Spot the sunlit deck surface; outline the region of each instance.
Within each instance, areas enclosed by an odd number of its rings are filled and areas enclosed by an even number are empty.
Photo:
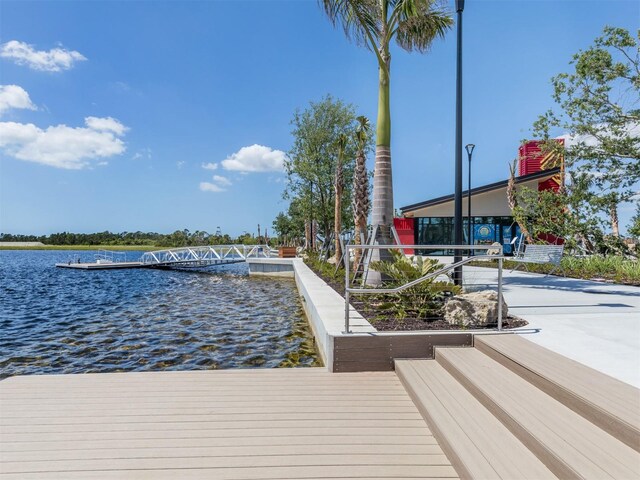
[[[0,382],[0,475],[1,479],[201,479],[425,478],[458,478],[456,473],[394,372],[330,374],[323,368],[129,373],[13,377]]]

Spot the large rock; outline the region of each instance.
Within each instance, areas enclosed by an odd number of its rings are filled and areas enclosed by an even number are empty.
[[[490,290],[484,290],[476,292],[458,295],[451,298],[445,303],[444,310],[444,318],[449,324],[467,327],[482,327],[492,323],[497,323],[498,315],[498,295],[496,291]],[[508,312],[508,308],[503,296],[502,305],[502,318],[506,319]]]

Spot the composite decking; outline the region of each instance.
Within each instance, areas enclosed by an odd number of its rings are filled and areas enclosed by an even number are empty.
[[[512,334],[499,335],[474,335],[474,348],[435,347],[435,360],[396,360],[396,371],[445,452],[462,478],[504,479],[635,479],[640,478],[640,390]]]
[[[332,374],[321,368],[300,369],[203,371],[148,373],[128,373],[14,377],[0,381],[0,479],[191,479],[195,478],[240,479],[385,478],[458,478],[456,473],[395,373],[385,372]]]

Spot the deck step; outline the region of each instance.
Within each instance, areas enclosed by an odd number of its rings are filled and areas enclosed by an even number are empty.
[[[634,387],[540,346],[517,335],[478,335],[474,337],[475,347],[540,389],[634,449],[640,452],[640,390]]]
[[[516,374],[475,348],[438,348],[436,352],[436,360],[471,393],[559,478],[568,479],[639,479],[640,469],[640,454],[624,443],[612,436]]]
[[[502,479],[547,479],[556,478],[548,468],[544,465],[498,420],[439,364],[432,360],[397,360],[395,364],[396,372],[457,472],[463,478]]]

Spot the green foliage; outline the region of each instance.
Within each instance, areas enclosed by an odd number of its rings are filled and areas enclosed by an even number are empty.
[[[624,256],[614,256],[593,255],[583,257],[565,256],[562,258],[560,267],[557,269],[563,276],[584,279],[600,278],[626,284],[640,285],[640,263],[635,259]],[[545,274],[550,272],[556,267],[548,264],[527,264],[528,271]],[[497,267],[496,261],[492,262],[474,262],[473,265],[484,267]],[[504,269],[511,269],[521,264],[511,260],[504,261]]]
[[[572,72],[559,74],[552,79],[554,100],[559,108],[555,111],[549,110],[534,123],[534,135],[545,140],[543,151],[564,154],[568,170],[580,175],[589,177],[589,201],[599,214],[608,218],[615,236],[618,228],[617,210],[618,204],[629,201],[637,191],[640,178],[640,137],[638,133],[640,126],[640,42],[625,29],[612,27],[605,27],[602,35],[589,48],[574,55],[570,64],[574,67]],[[561,135],[566,140],[564,148],[551,138],[552,133]]]
[[[398,318],[424,318],[440,316],[443,303],[446,297],[460,293],[460,287],[447,282],[442,282],[430,279],[424,281],[397,294],[385,294],[380,297],[380,308],[391,313]],[[384,288],[394,288],[408,283],[441,269],[444,265],[436,260],[418,256],[409,258],[399,251],[389,250],[393,261],[379,261],[371,263],[371,268],[379,272],[388,279],[384,284]]]
[[[283,196],[291,201],[292,207],[295,203],[295,212],[288,211],[289,218],[296,223],[296,228],[304,228],[304,222],[317,222],[320,231],[326,239],[331,235],[335,221],[335,176],[340,150],[340,137],[344,135],[342,174],[345,198],[350,198],[357,145],[354,138],[356,127],[356,117],[354,107],[328,95],[319,102],[311,102],[308,108],[302,111],[296,111],[292,120],[294,141],[285,164],[287,183]],[[341,206],[341,225],[346,229],[352,228],[353,222],[351,202],[343,202]]]
[[[308,252],[305,262],[310,268],[319,274],[322,278],[335,281],[338,283],[344,283],[345,275],[345,270],[341,267],[336,269],[336,266],[320,258],[317,252]]]
[[[631,218],[631,223],[628,228],[628,233],[632,236],[639,240],[640,240],[640,202],[636,206],[636,211],[635,215]]]
[[[111,246],[172,247],[237,244],[257,244],[257,239],[249,234],[245,233],[237,238],[233,238],[227,234],[218,233],[214,234],[199,230],[194,232],[185,229],[176,231],[170,234],[163,234],[152,232],[130,232],[114,233],[106,231],[97,233],[79,234],[68,232],[57,233],[41,236],[0,233],[0,242],[41,242],[46,245],[71,246]]]
[[[514,220],[530,235],[530,241],[544,243],[545,235],[554,235],[564,239],[566,251],[578,254],[632,254],[617,235],[605,234],[604,218],[598,214],[602,200],[590,189],[594,179],[589,175],[583,173],[569,172],[570,180],[565,188],[557,192],[549,190],[539,191],[521,187],[515,190],[516,203],[513,209]]]

